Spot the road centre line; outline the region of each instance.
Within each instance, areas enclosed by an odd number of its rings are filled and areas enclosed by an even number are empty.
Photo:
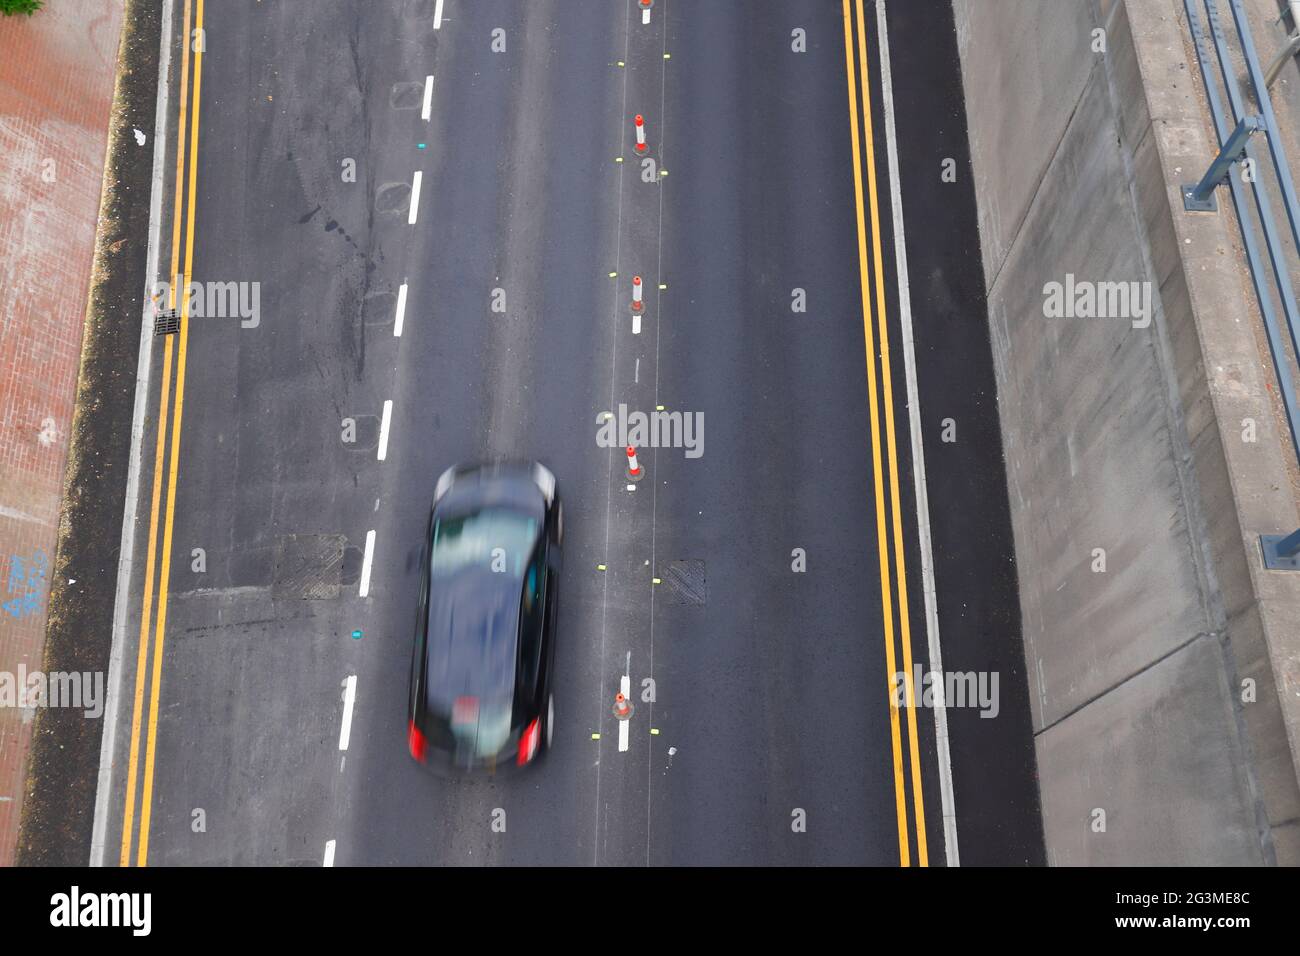
[[[336,845],[336,840],[328,840],[325,845],[323,867],[328,868],[332,868],[334,864]]]
[[[437,30],[441,27],[443,12],[444,0],[436,0],[434,19],[434,29]]]
[[[426,122],[430,120],[431,116],[432,97],[434,77],[433,75],[427,75],[425,79],[421,117]]]
[[[182,296],[176,362],[176,376],[167,477],[167,498],[162,531],[157,611],[150,683],[148,727],[145,742],[143,782],[136,865],[147,866],[152,806],[152,795],[167,618],[175,507],[183,417],[189,318],[189,296]],[[195,246],[195,217],[197,206],[197,179],[203,48],[201,44],[194,52],[194,68],[186,201],[186,229],[183,288],[188,288],[191,281]],[[204,0],[196,0],[195,28],[201,34],[204,28]],[[166,425],[160,419],[159,429]]]
[[[898,473],[899,469],[897,448],[888,325],[886,318],[887,302],[881,241],[876,158],[868,65],[864,0],[856,0],[863,107],[863,119],[870,209],[876,312],[879,331],[880,378],[882,390],[889,470],[889,495],[899,620],[899,632],[903,661],[903,672],[909,677],[904,683],[907,732],[918,862],[922,866],[928,866],[928,839],[925,822],[923,785],[920,762],[916,707],[911,676],[913,672],[910,615]]]
[[[842,0],[846,64],[853,164],[854,206],[860,275],[860,292],[869,398],[870,441],[877,538],[883,632],[886,663],[886,694],[889,718],[900,865],[910,866],[910,850],[901,740],[900,717],[892,687],[896,664],[893,634],[892,596],[884,504],[879,406],[875,364],[876,350],[872,319],[866,233],[866,216],[863,192],[862,161],[863,150],[859,119],[857,68],[854,61],[853,26],[850,0]]]

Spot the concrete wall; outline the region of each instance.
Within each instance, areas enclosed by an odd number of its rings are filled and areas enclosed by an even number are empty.
[[[1198,177],[1214,154],[1212,135],[1180,0],[954,0],[981,225],[981,240],[1015,537],[1047,848],[1056,864],[1247,864],[1300,862],[1300,793],[1294,757],[1300,737],[1300,574],[1263,570],[1257,535],[1295,529],[1299,516],[1288,469],[1295,456],[1268,390],[1258,313],[1225,191],[1220,214],[1185,214],[1177,184]],[[1079,280],[1150,282],[1154,316],[1146,329],[1125,318],[1047,318],[1044,284]],[[1242,441],[1245,418],[1257,422],[1258,442]]]

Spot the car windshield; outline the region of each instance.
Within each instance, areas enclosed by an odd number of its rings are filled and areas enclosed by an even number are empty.
[[[536,540],[538,523],[535,519],[516,512],[504,510],[484,510],[472,514],[440,520],[436,523],[433,536],[430,572],[433,580],[450,577],[468,569],[479,569],[505,575],[516,580],[521,579]]]

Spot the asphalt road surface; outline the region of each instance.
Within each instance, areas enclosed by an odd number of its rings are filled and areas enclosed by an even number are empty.
[[[638,0],[228,0],[169,0],[172,38],[158,181],[157,274],[244,290],[244,311],[215,317],[178,297],[179,332],[151,341],[130,525],[93,861],[116,864],[922,864],[1043,861],[1007,509],[951,12],[946,6],[850,0],[656,0],[645,24]],[[500,779],[441,781],[408,758],[404,725],[420,551],[436,476],[457,461],[536,458],[555,471],[565,506],[553,747],[536,766]],[[604,416],[619,410],[682,413],[693,447],[641,447],[642,481],[628,482],[625,449],[597,441]],[[891,673],[934,665],[942,664],[992,695],[939,712],[923,698],[894,700]],[[626,675],[634,708],[623,747],[611,704]],[[926,496],[918,502],[915,432],[924,452]],[[643,277],[644,310],[632,314],[632,276]],[[901,211],[906,257],[897,256],[895,202]],[[647,149],[637,152],[636,115],[644,116]],[[892,73],[882,71],[882,24]]]

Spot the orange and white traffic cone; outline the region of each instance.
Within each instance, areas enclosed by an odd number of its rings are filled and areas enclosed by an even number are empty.
[[[643,287],[642,276],[633,276],[632,283],[633,284],[631,309],[633,313],[640,313],[644,310],[643,299]]]
[[[616,718],[620,720],[628,720],[632,715],[632,706],[621,692],[616,694],[615,701],[613,708],[613,713]]]
[[[639,0],[639,4],[642,14],[642,21],[643,25],[648,25],[650,22],[650,11],[654,4],[654,0]]]
[[[636,144],[635,149],[638,154],[645,154],[648,150],[645,128],[645,124],[643,115],[637,114],[634,119],[634,123],[636,136]]]
[[[628,460],[627,469],[627,478],[631,481],[639,481],[643,476],[643,472],[639,465],[636,454],[636,450],[634,446],[628,446],[626,450]]]

